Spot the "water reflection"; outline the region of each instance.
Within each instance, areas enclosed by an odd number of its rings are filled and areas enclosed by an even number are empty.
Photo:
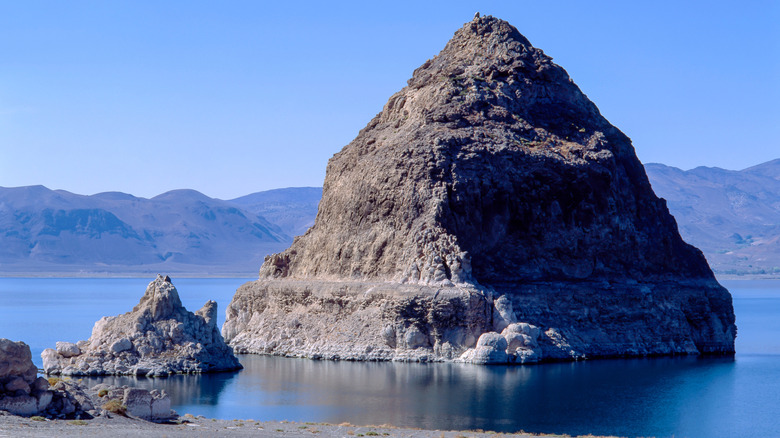
[[[519,431],[578,434],[594,433],[632,436],[639,431],[647,435],[667,436],[684,431],[686,436],[706,436],[707,424],[718,425],[701,419],[729,418],[727,400],[734,398],[734,359],[676,358],[595,361],[519,367],[488,367],[463,364],[427,364],[338,362],[242,355],[240,359],[245,368],[241,372],[198,376],[176,376],[160,379],[106,378],[88,380],[166,389],[173,397],[174,408],[184,413],[224,418],[241,418],[381,424],[440,429],[481,429],[509,432]]]
[[[179,406],[185,406],[193,404],[200,404],[210,406],[214,406],[219,403],[221,394],[230,382],[238,376],[236,372],[219,373],[198,375],[174,375],[163,378],[152,378],[129,376],[118,376],[86,377],[82,379],[85,384],[90,387],[100,383],[104,383],[117,386],[128,386],[149,389],[165,390],[170,396],[172,405]]]

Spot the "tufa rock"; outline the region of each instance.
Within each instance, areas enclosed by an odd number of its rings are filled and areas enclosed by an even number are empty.
[[[236,370],[242,368],[232,351],[225,343],[216,326],[216,303],[212,300],[194,314],[183,307],[176,289],[168,277],[158,276],[149,286],[137,306],[130,312],[115,317],[105,317],[96,322],[89,340],[74,344],[57,342],[57,350],[47,349],[42,353],[44,372],[48,374],[77,375],[130,375],[163,376],[178,373],[198,373]]]
[[[52,379],[53,383],[50,387],[49,380],[37,376],[37,369],[33,363],[29,346],[22,342],[14,342],[7,339],[0,339],[0,411],[6,411],[12,414],[26,416],[38,415],[50,418],[69,418],[88,419],[101,415],[96,406],[106,402],[110,398],[104,398],[100,390],[105,388],[117,389],[106,385],[98,385],[89,391],[75,380]],[[123,387],[118,395],[114,390],[115,397],[124,404],[131,415],[151,421],[163,421],[176,417],[176,413],[170,410],[170,399],[165,392],[152,391]],[[58,343],[58,347],[70,352],[74,344]],[[149,400],[144,404],[137,400]],[[113,394],[107,389],[106,393]]]
[[[82,353],[77,345],[69,342],[56,342],[56,352],[64,357],[70,357],[77,356]]]
[[[127,409],[127,414],[147,420],[159,421],[169,419],[176,415],[171,410],[171,404],[169,396],[164,391],[148,390],[137,388],[125,388],[124,392],[123,403]]]
[[[104,406],[113,401],[124,408],[124,415],[149,421],[162,422],[174,419],[179,415],[171,409],[171,401],[169,395],[164,391],[152,390],[123,386],[119,387],[102,383],[88,389],[88,394],[97,406]]]
[[[4,338],[0,338],[0,382],[6,383],[10,380],[20,378],[30,383],[34,381],[37,376],[37,369],[34,365],[31,359],[31,354],[29,346],[23,342],[15,342]]]
[[[461,361],[478,364],[506,364],[509,360],[507,353],[507,342],[506,338],[499,334],[494,332],[489,332],[481,335],[478,340],[475,348],[467,350],[461,357]]]
[[[50,387],[53,393],[53,397],[48,409],[44,412],[48,417],[65,418],[89,418],[98,415],[93,400],[87,392],[85,387],[81,386],[80,382],[73,380],[67,380],[59,379]]]
[[[42,412],[49,407],[53,394],[49,389],[48,381],[37,376],[37,368],[32,362],[30,349],[28,345],[22,342],[16,342],[0,337],[0,409],[16,415],[34,415]]]
[[[487,363],[671,354],[733,354],[736,328],[730,293],[718,284],[700,251],[682,241],[664,201],[654,194],[629,138],[608,122],[561,68],[506,22],[489,16],[477,16],[457,32],[438,56],[425,62],[351,143],[330,159],[315,224],[284,252],[266,257],[258,280],[241,286],[228,307],[222,335],[236,351],[320,358],[360,360],[462,360]]]

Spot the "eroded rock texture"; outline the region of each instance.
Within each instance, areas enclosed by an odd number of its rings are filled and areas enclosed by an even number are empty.
[[[57,342],[56,349],[46,349],[42,354],[44,372],[48,374],[77,375],[131,375],[166,376],[170,374],[214,372],[241,369],[240,365],[232,350],[225,343],[216,325],[216,302],[210,301],[193,314],[183,307],[177,291],[168,277],[157,276],[148,286],[138,305],[131,312],[111,317],[104,317],[96,322],[90,339],[76,343]]]
[[[700,251],[682,241],[663,200],[655,196],[628,137],[608,122],[562,69],[506,22],[487,16],[468,22],[436,57],[424,63],[352,142],[330,160],[315,225],[283,252],[266,258],[258,280],[240,287],[227,311],[223,335],[236,351],[361,360],[428,360],[457,359],[480,363],[513,362],[662,354],[733,353],[736,330],[730,294],[717,283]]]
[[[18,415],[33,415],[43,412],[48,408],[55,394],[50,390],[48,381],[44,378],[38,377],[36,366],[32,363],[30,347],[23,342],[16,342],[0,337],[0,409]]]

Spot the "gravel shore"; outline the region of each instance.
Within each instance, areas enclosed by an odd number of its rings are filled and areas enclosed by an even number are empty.
[[[117,437],[138,438],[161,437],[271,437],[396,437],[469,438],[510,436],[519,438],[536,437],[559,437],[563,435],[543,435],[520,433],[512,434],[478,431],[447,431],[398,428],[387,425],[377,426],[359,426],[346,423],[337,425],[322,423],[305,423],[270,421],[266,422],[250,420],[218,420],[186,415],[169,424],[158,424],[138,419],[115,416],[110,418],[100,417],[88,421],[74,420],[38,420],[16,416],[0,412],[0,437],[32,437],[36,438],[73,436],[82,437]]]

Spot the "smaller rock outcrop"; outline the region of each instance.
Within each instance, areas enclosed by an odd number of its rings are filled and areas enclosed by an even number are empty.
[[[0,409],[18,415],[34,415],[46,410],[51,402],[54,394],[49,389],[49,384],[47,380],[37,375],[37,367],[32,363],[30,347],[23,342],[16,342],[2,338],[0,342]]]
[[[475,347],[466,351],[460,358],[465,362],[479,364],[504,364],[508,363],[507,346],[507,341],[502,335],[495,332],[487,332],[480,336]]]
[[[37,415],[49,418],[70,418],[89,419],[106,414],[111,415],[104,408],[107,402],[115,400],[115,405],[121,407],[124,415],[135,417],[150,421],[165,421],[177,417],[176,413],[171,410],[171,402],[165,391],[149,390],[127,387],[116,387],[100,384],[88,389],[75,380],[55,378],[49,379],[38,377],[38,368],[32,363],[30,347],[22,342],[16,342],[0,338],[0,411],[6,411],[15,415],[28,416]],[[57,348],[68,354],[73,353],[75,344],[57,342]],[[74,353],[72,357],[77,356],[81,353]]]
[[[171,409],[171,399],[165,391],[149,390],[125,386],[120,387],[104,384],[99,384],[90,388],[88,392],[94,402],[105,412],[105,408],[113,405],[115,409],[121,410],[122,414],[143,419],[149,421],[167,421],[177,417],[177,413]]]
[[[482,334],[479,338],[475,347],[466,350],[458,360],[466,363],[483,364],[534,363],[539,361],[544,357],[538,342],[541,332],[540,328],[530,324],[521,322],[506,325],[501,333],[489,332]]]
[[[96,408],[96,405],[86,389],[76,380],[52,378],[50,389],[53,395],[48,408],[39,414],[51,418],[69,418],[90,419],[101,414]]]
[[[231,348],[226,345],[216,325],[217,304],[212,300],[194,314],[183,307],[177,291],[168,277],[158,276],[148,286],[138,305],[130,312],[112,317],[104,317],[95,323],[91,338],[77,343],[57,342],[56,349],[46,349],[42,354],[44,373],[58,375],[133,375],[154,377],[180,373],[185,374],[236,370],[242,368]]]

